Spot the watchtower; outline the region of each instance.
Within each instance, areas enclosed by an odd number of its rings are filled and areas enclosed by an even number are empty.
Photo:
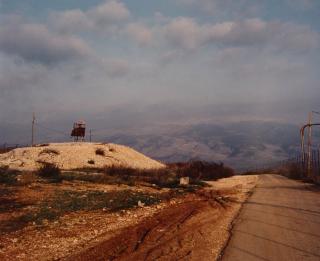
[[[85,135],[86,124],[85,122],[81,120],[74,123],[72,132],[71,133],[71,137],[75,138],[74,139],[74,141],[84,141]]]

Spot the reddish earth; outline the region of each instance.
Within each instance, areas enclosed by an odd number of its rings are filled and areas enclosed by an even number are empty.
[[[119,232],[113,237],[87,248],[80,252],[65,259],[66,260],[164,260],[199,260],[205,256],[208,260],[213,260],[217,259],[226,241],[230,219],[236,212],[235,203],[240,199],[237,190],[230,189],[222,192],[210,190],[206,190],[200,191],[195,194],[187,196],[183,202],[172,207],[167,208],[157,215],[151,217],[136,225],[126,228]]]
[[[248,176],[246,177],[234,177],[210,183],[212,187],[164,201],[156,205],[131,209],[114,213],[108,213],[103,210],[89,211],[80,211],[68,213],[55,221],[47,221],[40,227],[31,223],[25,228],[10,232],[2,230],[0,234],[0,260],[182,260],[200,260],[204,257],[208,260],[217,260],[229,237],[230,225],[250,191],[256,183],[256,176]],[[7,221],[21,214],[57,190],[79,190],[83,191],[94,190],[128,189],[128,187],[77,183],[64,183],[60,185],[39,184],[23,187],[17,187],[8,194],[2,194],[1,199],[22,204],[16,208],[4,209],[0,213],[0,220]],[[131,189],[151,192],[152,188],[132,187]]]

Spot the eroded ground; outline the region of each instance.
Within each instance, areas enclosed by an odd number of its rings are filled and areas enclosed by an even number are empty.
[[[158,190],[153,188],[140,186],[131,187],[123,185],[100,185],[77,182],[63,182],[63,184],[34,184],[24,187],[1,187],[1,199],[0,220],[1,224],[0,247],[0,260],[160,260],[197,260],[201,257],[205,257],[210,260],[216,259],[227,241],[231,222],[256,182],[257,176],[236,176],[210,183],[210,187],[191,193],[166,189]],[[118,209],[113,206],[118,206],[123,198],[123,193],[135,199]],[[143,205],[132,208],[132,204],[139,199]]]

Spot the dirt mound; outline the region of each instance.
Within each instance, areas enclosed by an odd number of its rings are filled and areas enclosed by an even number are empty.
[[[9,166],[9,168],[21,170],[33,170],[38,169],[41,163],[51,163],[55,164],[62,169],[66,170],[82,168],[100,168],[106,166],[119,166],[143,169],[155,169],[164,167],[164,165],[156,161],[151,159],[140,153],[128,147],[114,144],[90,143],[80,142],[78,143],[55,143],[40,145],[34,147],[18,148],[4,154],[0,154],[0,166]]]

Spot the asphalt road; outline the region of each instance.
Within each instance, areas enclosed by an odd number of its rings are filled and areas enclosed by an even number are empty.
[[[262,260],[286,260],[290,261],[299,260],[320,260],[320,188],[313,185],[291,180],[281,176],[275,175],[260,175],[258,184],[249,200],[244,204],[242,209],[234,224],[230,240],[222,256],[222,260],[237,260],[241,261]]]

